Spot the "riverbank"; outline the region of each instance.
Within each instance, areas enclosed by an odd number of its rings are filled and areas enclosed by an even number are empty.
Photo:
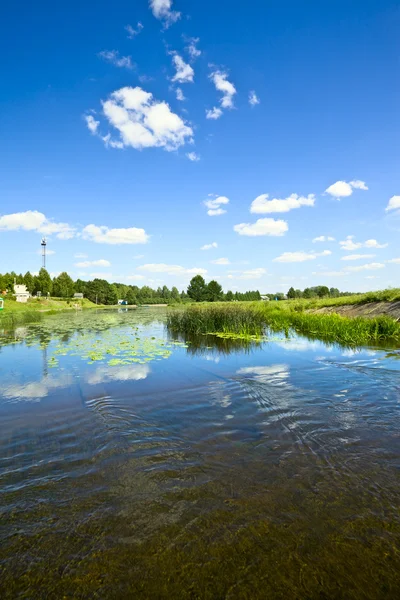
[[[0,327],[7,327],[23,323],[32,323],[40,321],[44,315],[58,314],[56,313],[97,308],[102,308],[102,305],[97,305],[86,299],[74,300],[76,299],[65,300],[48,298],[38,299],[34,298],[25,303],[20,303],[13,300],[5,300],[4,308],[0,313]]]
[[[283,302],[221,303],[192,305],[183,309],[172,309],[168,316],[168,326],[171,331],[187,335],[214,334],[221,336],[235,336],[245,338],[268,336],[272,333],[283,333],[289,337],[292,333],[303,335],[313,339],[319,339],[332,343],[339,343],[350,346],[374,344],[385,342],[400,344],[400,323],[389,315],[363,316],[344,316],[338,313],[339,307],[331,306],[330,312],[321,312],[324,307],[311,307],[309,302],[300,300]],[[354,310],[359,307],[355,303]]]

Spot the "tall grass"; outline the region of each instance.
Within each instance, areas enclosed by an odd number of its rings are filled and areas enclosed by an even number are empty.
[[[398,288],[369,292],[362,294],[357,294],[349,296],[344,296],[336,298],[325,298],[299,299],[288,301],[287,302],[290,306],[295,307],[300,311],[309,309],[333,306],[354,305],[360,305],[375,302],[393,302],[400,301],[400,289]]]
[[[281,302],[268,303],[256,302],[255,303],[213,304],[192,305],[182,309],[170,311],[167,318],[167,324],[170,330],[186,334],[204,334],[217,333],[250,336],[254,335],[258,336],[272,332],[296,333],[331,342],[336,342],[346,345],[359,345],[389,341],[400,342],[400,323],[388,317],[382,316],[370,319],[360,317],[354,318],[345,317],[335,314],[312,314],[299,309],[299,305]]]

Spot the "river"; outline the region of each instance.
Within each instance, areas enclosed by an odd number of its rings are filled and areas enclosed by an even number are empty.
[[[165,327],[165,309],[91,311],[48,317],[40,323],[0,333],[0,478],[1,512],[0,533],[0,598],[56,599],[60,598],[249,599],[388,599],[400,597],[400,352],[392,349],[376,348],[351,349],[284,335],[251,344],[208,336],[195,340],[172,339]]]

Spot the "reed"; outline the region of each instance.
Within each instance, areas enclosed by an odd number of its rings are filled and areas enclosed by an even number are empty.
[[[314,314],[305,312],[299,304],[286,302],[266,303],[256,302],[254,303],[238,303],[232,304],[220,303],[193,305],[177,310],[172,309],[169,313],[167,319],[168,328],[172,331],[188,334],[234,334],[240,336],[258,336],[267,335],[271,332],[283,332],[287,335],[295,333],[330,342],[354,346],[388,341],[400,342],[400,323],[388,317],[365,318],[361,317],[353,318],[344,317],[337,314]]]

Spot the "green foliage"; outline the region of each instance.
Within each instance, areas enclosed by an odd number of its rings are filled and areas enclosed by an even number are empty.
[[[208,283],[207,288],[207,300],[211,302],[216,302],[222,299],[223,297],[223,291],[222,287],[217,281],[213,280],[212,280]]]
[[[53,296],[63,298],[71,298],[74,293],[74,283],[72,279],[66,272],[62,272],[60,275],[53,280]]]
[[[287,297],[288,299],[292,299],[296,298],[296,293],[294,288],[292,287],[291,286],[287,293]]]
[[[34,289],[34,278],[30,272],[28,270],[23,277],[23,282],[25,285],[28,291],[32,294]]]
[[[204,279],[201,275],[197,275],[192,278],[189,285],[187,289],[187,294],[193,301],[198,302],[205,301],[207,298],[207,287]]]
[[[41,292],[41,295],[44,296],[51,295],[52,291],[52,281],[50,276],[47,270],[43,268],[41,268],[38,275],[34,277],[34,291],[37,295],[37,292]]]

